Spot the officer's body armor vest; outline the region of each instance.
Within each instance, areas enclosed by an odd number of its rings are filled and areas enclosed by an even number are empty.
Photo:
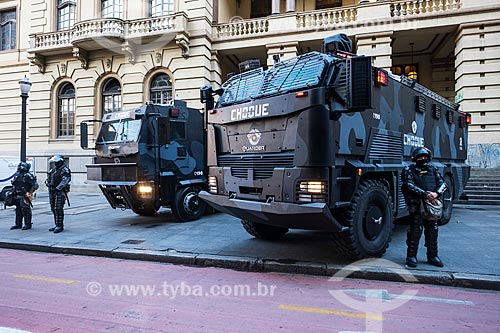
[[[14,189],[14,193],[18,194],[21,193],[23,194],[30,191],[32,188],[34,181],[33,176],[27,172],[20,172],[13,178],[12,183]]]
[[[435,171],[431,166],[425,166],[421,167],[415,166],[414,173],[414,178],[417,186],[421,188],[426,191],[435,191],[437,187]]]

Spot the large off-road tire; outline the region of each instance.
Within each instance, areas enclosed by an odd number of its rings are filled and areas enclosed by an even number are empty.
[[[137,214],[141,216],[154,216],[158,210],[160,208],[155,206],[151,204],[143,204],[143,205],[136,207],[132,207],[132,211]]]
[[[444,178],[447,188],[447,189],[443,194],[443,214],[442,218],[438,220],[438,225],[445,225],[450,221],[452,213],[453,208],[454,192],[454,183],[452,177],[448,175],[445,175]]]
[[[381,257],[385,252],[391,239],[391,235],[393,228],[393,205],[391,196],[387,187],[381,180],[362,180],[351,202],[350,206],[345,213],[345,224],[349,229],[340,233],[333,233],[332,237],[339,250],[354,259],[361,259],[369,257]]]
[[[267,225],[242,219],[241,222],[245,230],[251,235],[259,239],[274,240],[282,239],[289,229],[287,228],[280,227]]]
[[[190,187],[185,187],[177,191],[174,201],[171,207],[173,213],[177,220],[184,222],[196,220],[200,218],[204,214],[206,206],[206,203],[198,197],[198,194],[201,190],[201,188],[197,186],[188,186]]]

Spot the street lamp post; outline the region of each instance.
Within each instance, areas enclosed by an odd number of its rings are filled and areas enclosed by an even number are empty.
[[[27,100],[32,84],[26,76],[20,81],[19,81],[21,93],[22,103],[22,108],[21,131],[21,142],[20,157],[21,161],[26,162],[26,135],[27,129],[26,131]]]

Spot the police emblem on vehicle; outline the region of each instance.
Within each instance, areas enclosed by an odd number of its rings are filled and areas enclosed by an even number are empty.
[[[260,151],[264,151],[266,146],[262,145],[258,145],[259,142],[261,138],[262,134],[259,130],[254,128],[247,135],[248,140],[251,146],[243,146],[242,148],[243,152]]]
[[[404,145],[412,147],[424,147],[424,138],[417,135],[418,126],[416,120],[411,123],[412,132],[414,133],[404,134]]]
[[[416,121],[413,121],[412,124],[412,131],[415,135],[417,131],[417,125]]]
[[[247,136],[249,142],[252,146],[256,146],[259,142],[262,135],[258,129],[252,129]]]

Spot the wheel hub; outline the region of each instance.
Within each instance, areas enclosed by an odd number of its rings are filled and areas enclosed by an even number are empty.
[[[376,238],[380,233],[383,228],[383,213],[381,209],[377,206],[371,206],[367,211],[365,217],[364,222],[364,232],[367,239],[372,240]]]
[[[184,209],[187,213],[192,214],[200,207],[199,199],[196,193],[191,192],[186,195],[184,200],[183,203]]]

